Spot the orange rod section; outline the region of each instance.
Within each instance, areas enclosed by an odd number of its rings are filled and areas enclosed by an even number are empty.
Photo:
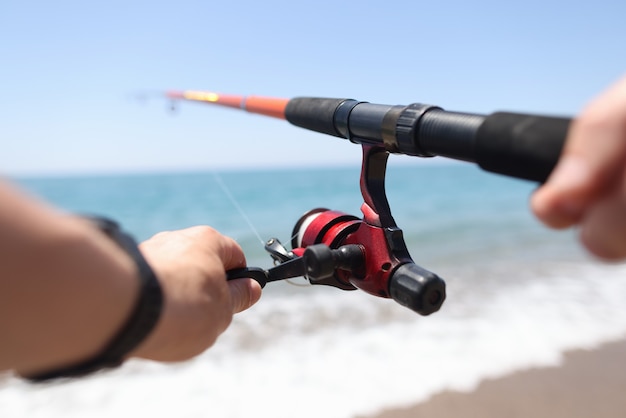
[[[190,91],[170,91],[166,92],[166,97],[176,100],[185,100],[202,102],[215,104],[233,108],[236,108],[250,112],[282,119],[285,119],[285,109],[289,99],[255,96],[244,96],[221,94],[212,92],[188,90]]]
[[[245,108],[248,112],[261,114],[281,119],[285,119],[285,109],[289,100],[289,99],[256,96],[250,96],[245,99]]]

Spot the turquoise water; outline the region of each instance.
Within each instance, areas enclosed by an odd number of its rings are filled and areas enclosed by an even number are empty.
[[[302,214],[315,207],[324,207],[360,216],[359,210],[362,200],[358,185],[359,167],[338,169],[266,171],[250,172],[197,173],[32,179],[22,179],[21,183],[35,193],[71,212],[104,214],[118,220],[139,239],[146,239],[156,232],[187,227],[198,224],[208,224],[239,241],[254,261],[264,256],[257,234],[264,240],[275,236],[287,242],[296,222]],[[468,256],[486,258],[493,256],[487,251],[507,251],[514,248],[521,258],[538,249],[525,243],[541,241],[563,256],[574,248],[569,237],[561,240],[563,234],[545,230],[531,216],[527,207],[527,200],[535,185],[530,183],[485,173],[470,165],[394,165],[390,163],[387,182],[387,192],[394,217],[410,243],[421,256],[439,260]]]
[[[396,164],[392,158],[388,167],[387,192],[396,223],[403,229],[408,248],[416,262],[447,280],[448,297],[440,312],[423,318],[387,299],[380,299],[359,291],[345,292],[333,288],[292,286],[288,283],[269,283],[258,305],[239,315],[214,347],[190,362],[167,366],[133,360],[115,372],[75,382],[35,388],[12,378],[0,384],[0,416],[93,417],[135,413],[155,417],[251,417],[349,417],[418,401],[444,389],[471,390],[479,381],[528,367],[557,364],[564,349],[591,347],[626,334],[626,266],[598,263],[586,255],[576,241],[576,231],[555,232],[543,228],[528,211],[528,198],[536,185],[485,173],[467,164]],[[17,180],[28,190],[71,212],[103,214],[114,218],[141,240],[157,232],[206,223],[236,239],[243,247],[250,265],[269,267],[272,263],[259,242],[275,236],[287,244],[297,219],[311,208],[324,207],[360,216],[359,167],[346,168],[23,179]]]

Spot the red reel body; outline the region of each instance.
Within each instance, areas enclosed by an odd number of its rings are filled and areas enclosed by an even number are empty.
[[[388,244],[387,234],[402,234],[399,229],[387,232],[381,227],[369,224],[367,221],[342,212],[319,208],[308,212],[297,222],[292,235],[292,245],[294,254],[302,255],[307,247],[316,244],[324,244],[333,249],[349,244],[357,244],[363,249],[365,264],[354,272],[341,269],[336,270],[334,279],[341,285],[357,288],[379,297],[389,297],[389,278],[396,268],[402,264],[411,262],[410,256],[397,258]],[[324,284],[335,285],[333,282]]]

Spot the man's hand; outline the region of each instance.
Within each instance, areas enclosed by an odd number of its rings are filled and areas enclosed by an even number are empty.
[[[592,102],[572,124],[562,155],[554,171],[546,183],[532,197],[531,206],[537,217],[547,225],[554,228],[566,228],[577,224],[581,226],[581,240],[590,252],[601,258],[612,260],[626,259],[626,76]]]
[[[210,227],[199,226],[183,230],[159,233],[140,245],[140,249],[158,277],[164,291],[164,309],[160,320],[155,329],[131,356],[161,361],[181,361],[197,355],[211,346],[231,322],[233,314],[245,310],[258,301],[261,295],[261,288],[257,282],[251,279],[240,279],[227,282],[225,271],[234,268],[246,267],[245,257],[239,245],[232,239],[222,235]]]

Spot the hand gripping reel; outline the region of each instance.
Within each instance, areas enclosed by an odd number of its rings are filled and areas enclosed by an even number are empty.
[[[444,281],[435,274],[416,265],[412,260],[406,247],[401,229],[397,227],[391,213],[385,192],[385,181],[386,165],[389,153],[381,146],[363,145],[363,160],[360,183],[364,203],[361,207],[364,219],[327,209],[315,209],[303,215],[294,228],[291,251],[286,250],[277,239],[270,239],[265,246],[277,265],[267,270],[252,267],[227,271],[227,279],[250,277],[258,281],[263,286],[268,282],[293,277],[304,276],[313,284],[329,285],[345,290],[360,289],[379,297],[392,298],[397,302],[422,315],[428,315],[439,310],[446,296]]]

